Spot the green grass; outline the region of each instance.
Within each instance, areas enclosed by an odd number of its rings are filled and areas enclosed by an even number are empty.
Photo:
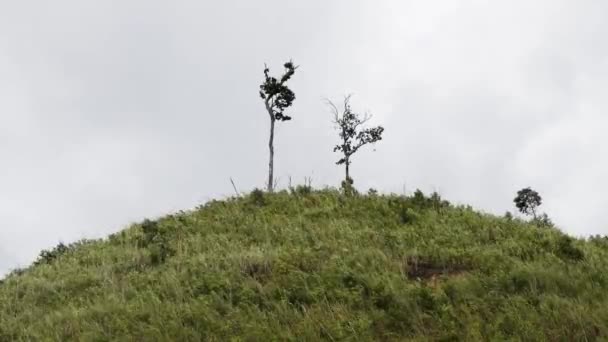
[[[104,240],[83,242],[45,252],[33,266],[12,274],[0,284],[0,341],[184,341],[361,340],[476,341],[480,340],[587,341],[608,339],[608,240],[599,238],[588,241],[573,239],[554,228],[541,228],[518,219],[509,219],[476,212],[471,207],[455,206],[436,198],[369,195],[346,197],[334,190],[312,191],[301,187],[291,192],[284,191],[272,195],[255,192],[243,198],[211,202],[193,210],[137,224]]]

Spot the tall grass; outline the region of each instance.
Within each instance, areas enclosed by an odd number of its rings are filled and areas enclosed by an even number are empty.
[[[257,192],[242,198],[211,202],[192,211],[182,212],[156,220],[142,222],[104,240],[84,242],[47,251],[35,265],[7,277],[0,286],[0,341],[77,340],[167,341],[286,340],[542,340],[587,341],[608,339],[608,243],[599,238],[591,242],[570,238],[556,229],[480,213],[468,207],[451,205],[437,197],[365,195],[345,196],[334,190],[311,191],[305,188],[271,194]]]

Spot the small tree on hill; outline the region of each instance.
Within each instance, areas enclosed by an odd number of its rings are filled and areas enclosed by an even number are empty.
[[[353,111],[350,104],[351,95],[345,97],[342,110],[340,110],[332,101],[326,100],[334,117],[333,121],[336,126],[341,142],[334,147],[334,152],[339,152],[343,155],[335,164],[340,165],[345,164],[345,179],[343,185],[344,189],[351,189],[353,182],[350,173],[351,157],[362,147],[367,144],[376,142],[381,140],[384,129],[382,126],[370,128],[364,128],[363,126],[372,116],[366,113],[363,117]]]
[[[537,215],[536,211],[538,207],[542,204],[542,199],[540,195],[529,187],[518,191],[517,196],[514,200],[516,206],[521,213],[528,215],[532,215],[534,220],[537,221]]]
[[[260,90],[259,94],[264,101],[265,106],[270,118],[269,158],[269,171],[267,187],[268,192],[272,192],[274,187],[274,177],[273,173],[274,169],[274,130],[276,121],[288,121],[292,118],[285,114],[285,110],[290,107],[295,99],[295,94],[286,84],[295,73],[296,67],[291,60],[284,64],[285,71],[283,75],[278,79],[269,75],[270,70],[266,65],[264,70],[265,81],[260,85]]]

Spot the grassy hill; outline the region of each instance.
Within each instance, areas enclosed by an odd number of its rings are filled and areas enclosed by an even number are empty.
[[[517,340],[588,341],[608,339],[608,240],[598,238],[588,241],[572,239],[552,227],[539,227],[519,220],[480,213],[469,207],[454,206],[437,198],[369,195],[346,197],[333,190],[315,191],[303,187],[270,195],[256,192],[242,198],[211,202],[194,210],[135,225],[102,241],[85,241],[43,252],[36,263],[27,269],[14,272],[0,284],[0,341],[80,340],[85,341],[153,341],[388,340]]]

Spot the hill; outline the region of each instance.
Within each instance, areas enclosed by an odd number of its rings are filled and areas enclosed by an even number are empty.
[[[452,205],[438,197],[382,195],[373,194],[347,197],[334,190],[312,191],[304,186],[290,191],[268,194],[256,191],[244,197],[210,202],[193,210],[134,225],[103,240],[81,242],[44,251],[36,263],[27,269],[15,271],[0,283],[0,341],[65,340],[171,341],[368,340],[541,340],[588,341],[608,338],[608,239],[576,240],[551,227],[540,227],[521,220],[476,212],[470,207]]]

